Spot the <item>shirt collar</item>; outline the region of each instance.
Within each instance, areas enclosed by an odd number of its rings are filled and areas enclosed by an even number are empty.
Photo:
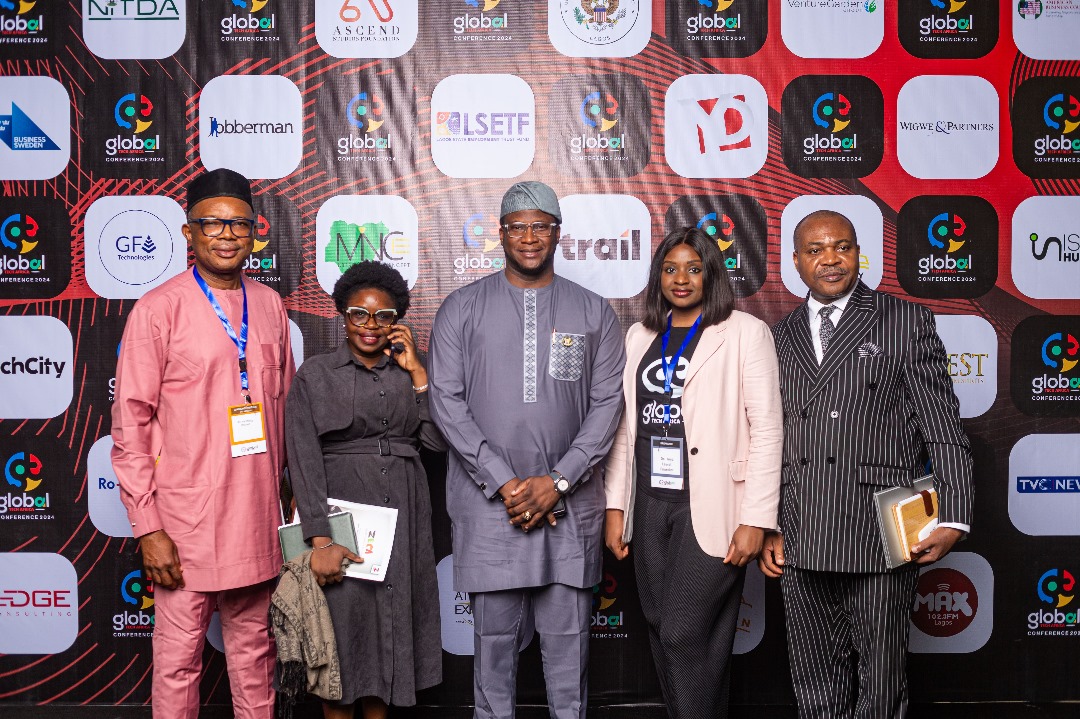
[[[832,317],[832,321],[836,322],[839,315],[842,315],[859,282],[856,282],[846,294],[830,303],[830,306],[834,307],[836,311],[836,316]],[[815,299],[812,295],[808,295],[807,304],[807,309],[809,317],[812,321],[817,316],[820,309],[826,305]]]
[[[334,368],[343,367],[352,364],[365,369],[369,369],[357,360],[349,348],[348,341],[344,341],[335,352],[334,357]],[[390,359],[390,357],[383,355],[373,369],[380,369],[386,366]]]

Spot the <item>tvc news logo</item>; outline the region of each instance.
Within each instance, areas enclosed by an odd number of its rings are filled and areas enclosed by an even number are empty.
[[[1008,472],[1009,483],[1008,508],[1011,522],[1020,531],[1033,536],[1080,536],[1080,524],[1075,520],[1080,514],[1080,473],[1076,472],[1080,464],[1080,434],[1032,434],[1023,437],[1014,445],[1009,455]]]

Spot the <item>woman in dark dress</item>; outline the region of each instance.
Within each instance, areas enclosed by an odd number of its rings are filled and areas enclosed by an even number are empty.
[[[428,412],[427,372],[419,360],[410,329],[399,323],[411,303],[406,282],[396,270],[378,262],[362,262],[348,269],[334,286],[333,298],[345,324],[346,342],[334,352],[309,358],[298,371],[288,397],[285,421],[290,473],[306,540],[312,544],[311,569],[324,590],[333,622],[341,668],[342,701],[322,705],[327,719],[349,719],[359,698],[365,719],[385,718],[388,704],[415,705],[417,691],[441,682],[441,641],[439,603],[431,528],[431,507],[425,471],[418,455],[419,445],[443,452],[446,447]],[[327,518],[328,498],[399,509],[392,554],[383,583],[344,577],[343,560],[358,561],[359,557],[331,541]]]

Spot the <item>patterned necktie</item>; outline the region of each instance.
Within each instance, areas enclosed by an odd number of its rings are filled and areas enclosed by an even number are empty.
[[[829,317],[836,308],[831,305],[825,305],[818,311],[821,319],[819,334],[822,352],[822,357],[826,352],[835,329],[835,326]]]

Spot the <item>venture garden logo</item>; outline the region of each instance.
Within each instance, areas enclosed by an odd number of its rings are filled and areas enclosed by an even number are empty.
[[[971,298],[981,296],[992,288],[997,277],[998,219],[993,206],[982,198],[970,196],[920,196],[909,201],[900,210],[897,226],[897,274],[901,284],[908,293],[918,297],[933,298]]]
[[[795,173],[805,177],[863,177],[876,170],[882,160],[884,143],[884,113],[882,92],[873,81],[861,76],[803,76],[792,81],[785,90],[782,99],[782,117],[783,147],[785,163]]]

